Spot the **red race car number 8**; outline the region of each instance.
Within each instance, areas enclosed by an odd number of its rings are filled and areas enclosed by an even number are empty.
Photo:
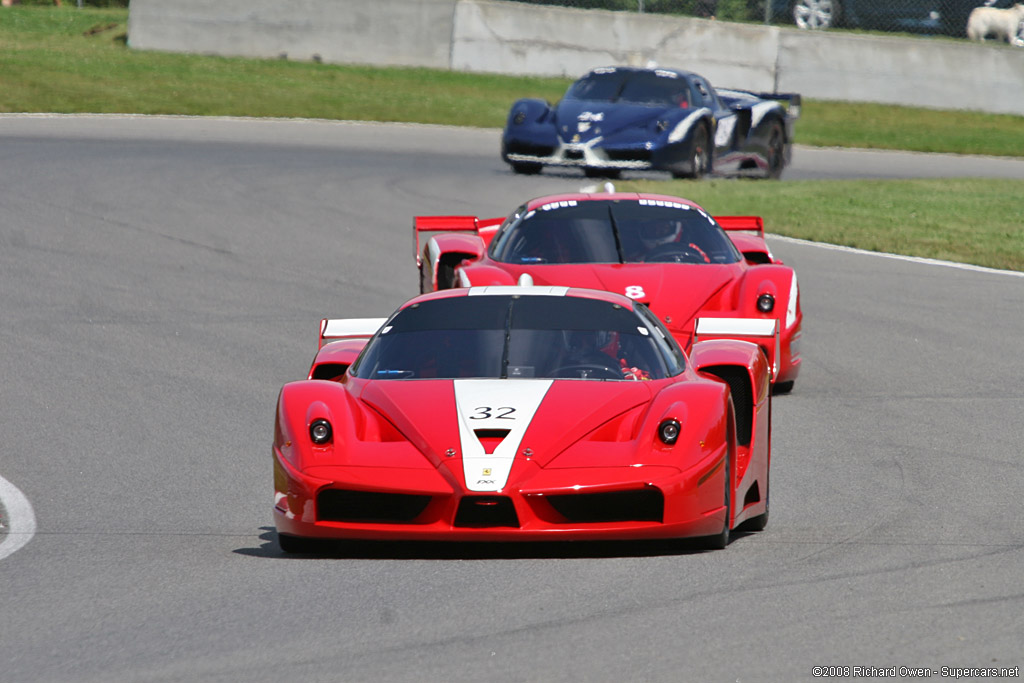
[[[646,296],[642,286],[638,285],[634,285],[625,287],[625,295],[632,299],[638,299],[642,298]]]

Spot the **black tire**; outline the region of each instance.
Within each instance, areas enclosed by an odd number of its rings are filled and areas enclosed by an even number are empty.
[[[323,551],[324,545],[321,540],[294,536],[278,533],[277,535],[278,543],[282,551],[287,554],[315,554]]]
[[[539,163],[516,162],[511,164],[512,169],[516,174],[525,175],[535,175],[541,172],[543,165]]]
[[[696,180],[701,178],[711,170],[711,158],[710,139],[708,128],[701,123],[694,132],[691,150],[690,168],[682,172],[673,172],[673,177]]]
[[[420,264],[419,269],[420,293],[421,294],[427,293],[433,291],[433,285],[431,277],[429,275],[429,271],[426,265],[426,261],[425,260]]]
[[[774,395],[787,394],[791,392],[796,381],[790,380],[791,381],[777,382],[772,386],[772,394]]]
[[[715,550],[720,550],[727,547],[731,539],[731,531],[730,527],[731,513],[731,480],[730,476],[731,470],[729,459],[729,454],[727,454],[725,464],[725,484],[724,501],[726,514],[723,529],[720,533],[712,536],[704,537],[700,539],[700,545],[706,549]]]
[[[465,257],[460,254],[444,254],[441,257],[437,267],[436,282],[436,287],[437,291],[454,288],[455,284],[455,268]]]
[[[766,156],[767,165],[765,175],[766,179],[777,180],[781,178],[785,164],[785,138],[781,122],[775,121],[770,126]]]
[[[765,503],[765,510],[762,514],[748,520],[739,526],[739,530],[754,532],[759,532],[764,530],[767,526],[769,518],[770,502],[770,475],[766,475],[765,486],[766,496]]]

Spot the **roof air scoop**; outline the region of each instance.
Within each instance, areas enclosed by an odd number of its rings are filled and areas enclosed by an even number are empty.
[[[526,287],[530,287],[534,286],[534,281],[532,277],[529,273],[523,272],[519,277],[517,283],[518,286]]]

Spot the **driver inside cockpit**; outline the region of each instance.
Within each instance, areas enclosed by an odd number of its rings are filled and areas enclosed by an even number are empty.
[[[631,261],[656,262],[712,263],[705,251],[693,241],[688,241],[683,221],[677,220],[662,220],[643,223],[638,231],[642,249]]]

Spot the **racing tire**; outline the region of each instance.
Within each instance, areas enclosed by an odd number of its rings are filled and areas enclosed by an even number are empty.
[[[531,163],[519,162],[517,163],[510,163],[511,167],[514,173],[521,175],[535,175],[540,173],[543,167],[543,165],[539,163]]]
[[[429,274],[427,268],[425,267],[425,263],[421,263],[419,267],[419,272],[420,294],[424,294],[433,291],[433,286],[432,279]]]
[[[771,124],[769,132],[766,161],[767,165],[765,174],[765,178],[771,180],[777,180],[781,178],[785,163],[785,138],[782,126],[777,120]]]
[[[723,528],[721,532],[717,534],[699,539],[700,546],[706,549],[713,550],[718,550],[725,549],[728,545],[731,539],[731,531],[730,527],[732,506],[731,505],[731,471],[729,459],[729,455],[727,453],[725,463],[725,490],[724,494],[725,516],[725,520]]]
[[[772,385],[772,395],[788,394],[792,391],[795,383],[794,379],[783,382],[777,382]]]
[[[767,526],[769,518],[770,502],[770,473],[766,478],[765,491],[766,489],[765,510],[762,514],[747,520],[737,529],[746,532],[759,532],[764,530]]]
[[[323,551],[324,545],[321,540],[294,536],[278,533],[277,538],[280,549],[286,554],[316,554]]]
[[[589,178],[598,178],[612,180],[620,179],[621,174],[621,170],[617,169],[608,169],[585,167],[584,170],[584,175]]]
[[[711,163],[710,138],[707,127],[703,125],[698,125],[694,133],[691,151],[690,168],[684,172],[672,172],[674,178],[698,180],[710,171]]]

